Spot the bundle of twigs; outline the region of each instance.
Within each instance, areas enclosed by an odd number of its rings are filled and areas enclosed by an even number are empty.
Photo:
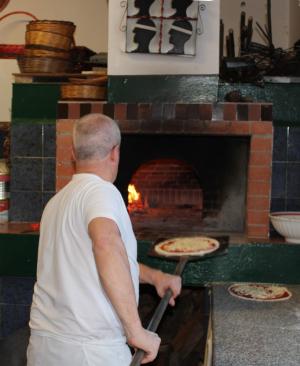
[[[246,25],[246,14],[243,10],[241,13],[240,22],[239,57],[235,56],[235,42],[233,29],[229,29],[226,39],[226,57],[223,56],[224,40],[224,25],[222,19],[220,26],[220,61],[221,67],[220,74],[223,79],[234,81],[238,81],[253,82],[262,80],[263,76],[268,75],[286,75],[291,74],[296,75],[300,75],[300,47],[293,47],[287,50],[280,48],[275,48],[273,43],[272,24],[272,8],[271,0],[267,0],[267,24],[263,27],[260,23],[256,21],[257,31],[266,44],[257,43],[252,41],[253,31],[253,17],[250,16]]]

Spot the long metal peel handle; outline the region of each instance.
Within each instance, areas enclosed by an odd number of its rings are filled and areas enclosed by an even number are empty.
[[[172,290],[168,289],[157,307],[148,325],[147,330],[154,332],[156,331],[164,313],[172,296]],[[138,349],[140,350],[137,350],[134,356],[130,365],[131,366],[139,366],[144,356],[145,351]],[[182,273],[187,262],[189,258],[184,256],[185,257],[181,257],[176,267],[175,273],[173,274],[180,276]]]

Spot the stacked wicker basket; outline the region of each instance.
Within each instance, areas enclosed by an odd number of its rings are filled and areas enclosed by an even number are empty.
[[[20,70],[23,73],[62,73],[70,71],[70,50],[74,42],[74,32],[76,27],[72,22],[64,21],[39,20],[29,22],[26,28],[24,56],[18,59]]]
[[[70,83],[61,86],[61,98],[64,100],[105,100],[107,95],[107,76],[100,76],[95,78],[81,79],[70,79]]]

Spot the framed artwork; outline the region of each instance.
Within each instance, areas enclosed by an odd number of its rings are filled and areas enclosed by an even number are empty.
[[[196,53],[196,42],[198,14],[198,3],[191,0],[127,0],[126,38],[126,52],[135,53],[168,54],[194,56]]]

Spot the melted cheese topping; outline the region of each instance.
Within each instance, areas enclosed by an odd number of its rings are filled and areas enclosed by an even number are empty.
[[[219,248],[219,242],[213,238],[201,237],[181,237],[175,238],[164,241],[160,243],[155,246],[155,251],[159,254],[167,256],[172,256],[189,255],[200,256],[214,251]]]
[[[253,284],[242,284],[238,285],[233,285],[229,287],[229,292],[233,295],[242,298],[252,300],[270,301],[283,300],[289,299],[291,297],[291,293],[284,287],[277,286],[273,285]]]

